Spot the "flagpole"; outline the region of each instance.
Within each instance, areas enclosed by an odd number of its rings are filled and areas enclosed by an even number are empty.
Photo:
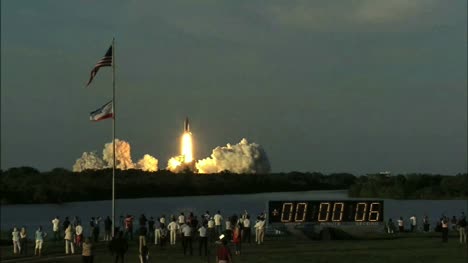
[[[115,124],[116,120],[115,95],[115,38],[113,38],[112,45],[112,83],[113,91],[112,98],[113,120],[112,124],[113,148],[113,160],[112,181],[112,236],[114,239],[115,235],[115,227],[116,223],[115,218],[115,176],[116,158],[115,151],[116,153],[115,140]]]

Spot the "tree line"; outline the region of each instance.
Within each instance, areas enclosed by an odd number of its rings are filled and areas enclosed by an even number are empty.
[[[413,174],[392,176],[386,175],[373,175],[357,176],[347,173],[322,174],[317,172],[311,173],[294,172],[286,173],[258,174],[235,174],[228,171],[216,174],[195,174],[189,171],[182,173],[175,173],[165,170],[160,170],[156,172],[147,172],[139,170],[116,170],[116,198],[132,198],[198,195],[240,194],[268,192],[300,191],[313,190],[348,190],[350,197],[388,198],[403,199],[441,199],[446,198],[455,199],[468,197],[468,174],[462,174],[455,176]],[[76,201],[108,200],[111,196],[112,190],[112,169],[75,172],[60,168],[45,172],[41,172],[31,167],[16,167],[1,172],[0,181],[1,204],[41,203],[58,203]]]

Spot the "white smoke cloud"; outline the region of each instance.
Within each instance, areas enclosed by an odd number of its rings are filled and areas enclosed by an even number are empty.
[[[152,156],[147,154],[145,154],[143,158],[139,160],[136,166],[137,166],[137,169],[140,169],[144,171],[154,172],[158,170],[158,160]]]
[[[158,160],[151,155],[145,154],[143,158],[139,160],[137,164],[134,164],[131,157],[131,148],[129,143],[123,140],[115,139],[116,168],[121,170],[132,169],[140,169],[144,171],[158,171]],[[73,166],[73,171],[80,172],[87,169],[91,169],[95,170],[100,169],[109,168],[113,166],[113,146],[112,142],[104,144],[103,155],[103,159],[100,158],[96,153],[92,152],[84,152],[81,158],[77,159],[77,160]]]
[[[80,158],[76,160],[75,164],[73,165],[72,170],[75,172],[79,172],[90,169],[90,170],[94,170],[103,169],[105,165],[103,160],[94,152],[84,152]]]
[[[131,156],[131,148],[129,143],[123,140],[115,139],[115,150],[116,168],[122,170],[131,169],[135,167],[132,161]],[[108,168],[113,166],[113,146],[112,142],[105,144],[103,151],[103,159],[107,162]]]
[[[216,173],[228,170],[229,171],[235,173],[268,173],[270,170],[270,165],[266,153],[261,146],[255,143],[249,143],[245,138],[235,145],[226,144],[228,145],[224,147],[216,147],[209,158],[200,160],[196,163],[196,167],[199,173]]]

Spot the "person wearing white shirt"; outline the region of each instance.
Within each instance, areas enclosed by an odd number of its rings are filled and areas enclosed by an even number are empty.
[[[60,221],[58,216],[56,216],[52,221],[53,226],[54,240],[57,241],[60,239],[60,235],[59,228]]]
[[[79,222],[78,222],[75,228],[76,242],[77,246],[80,247],[82,246],[83,240],[83,228]]]
[[[265,226],[265,221],[264,219],[259,217],[259,219],[255,225],[256,233],[256,240],[258,244],[262,244],[264,240]]]
[[[222,233],[222,224],[223,218],[219,210],[214,216],[213,218],[215,223],[216,229],[216,234],[219,235]]]
[[[190,251],[190,255],[193,255],[192,242],[192,228],[187,224],[183,224],[181,228],[181,230],[183,237],[182,242],[184,253],[184,255],[186,255],[186,251],[188,247]]]
[[[213,218],[209,218],[207,225],[208,227],[208,236],[210,241],[212,241],[216,239],[215,236],[215,228],[214,230],[215,224]]]
[[[205,255],[206,257],[207,255],[207,238],[208,240],[207,233],[207,229],[203,223],[199,229],[198,228],[199,236],[199,255],[201,256],[202,247],[204,247]]]
[[[178,223],[180,226],[184,224],[185,224],[185,216],[183,212],[182,211],[178,218]]]
[[[179,229],[179,225],[176,223],[175,218],[174,218],[172,222],[168,224],[167,228],[168,228],[170,235],[170,243],[171,245],[175,245],[176,241],[177,231]]]
[[[410,217],[410,222],[411,232],[414,232],[416,228],[417,222],[416,218],[414,215]]]
[[[19,254],[21,252],[20,239],[20,232],[16,229],[18,228],[14,227],[12,233],[13,249],[13,253],[15,254]]]
[[[247,214],[243,222],[243,234],[244,242],[247,241],[249,242],[247,243],[251,243],[251,229],[250,216],[248,215]]]
[[[397,220],[398,228],[399,226],[399,231],[400,233],[404,232],[404,222],[402,217],[401,217]]]
[[[74,254],[74,246],[72,234],[72,226],[70,225],[69,224],[65,231],[65,238],[64,236],[65,242],[65,254],[69,254],[69,247],[71,250],[71,254]]]
[[[225,228],[226,236],[226,237],[229,242],[232,238],[232,226],[231,219],[232,218],[228,217],[225,223],[225,226],[226,230]]]

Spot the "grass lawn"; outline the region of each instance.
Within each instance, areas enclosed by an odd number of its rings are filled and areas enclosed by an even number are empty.
[[[263,245],[249,244],[242,244],[242,256],[233,255],[234,263],[267,263],[324,262],[336,263],[350,262],[362,263],[371,262],[403,262],[420,263],[435,262],[464,263],[468,262],[468,246],[459,244],[458,237],[453,233],[448,243],[442,243],[440,233],[432,233],[428,234],[418,233],[408,234],[393,237],[383,236],[377,239],[367,240],[342,240],[326,241],[298,240],[291,236],[281,237],[266,237]],[[4,246],[0,247],[2,262],[81,262],[81,255],[65,256],[63,242],[46,241],[43,252],[44,255],[40,258],[31,255],[34,251],[31,244],[28,248],[29,256],[13,256],[12,251],[12,246]],[[152,244],[150,246],[150,262],[185,263],[191,263],[214,262],[214,250],[217,245],[211,245],[211,257],[198,257],[198,243],[193,242],[194,256],[184,256],[180,242],[176,245],[162,249]],[[113,262],[105,242],[99,242],[95,247],[95,263],[101,263]],[[126,263],[138,262],[138,247],[136,241],[131,241],[129,250],[126,255]],[[234,246],[230,249],[234,253]]]

